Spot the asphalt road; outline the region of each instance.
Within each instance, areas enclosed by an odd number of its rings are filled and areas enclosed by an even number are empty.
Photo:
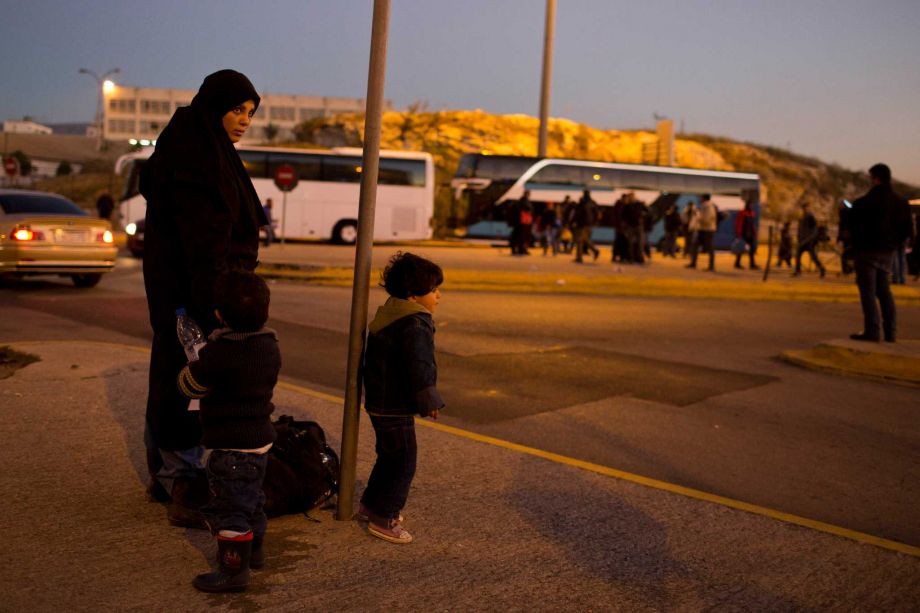
[[[607,466],[914,545],[920,545],[920,429],[917,418],[920,394],[914,389],[805,371],[775,360],[782,350],[810,347],[819,341],[846,336],[858,319],[858,305],[801,303],[445,292],[436,320],[442,392],[448,404],[444,423]],[[78,338],[145,344],[149,338],[139,262],[127,259],[94,290],[76,290],[64,281],[27,281],[0,290],[0,341]],[[344,382],[350,290],[273,282],[272,322],[281,337],[285,379],[340,396]],[[901,331],[920,330],[920,309],[901,310]],[[371,294],[372,309],[385,298],[379,289]]]

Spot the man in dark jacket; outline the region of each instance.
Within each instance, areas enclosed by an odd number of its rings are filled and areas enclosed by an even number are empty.
[[[863,331],[849,337],[855,340],[879,342],[880,338],[879,326],[880,312],[882,328],[886,342],[895,342],[896,332],[896,310],[893,296],[890,289],[890,279],[893,256],[897,248],[910,234],[910,210],[907,201],[891,190],[891,170],[886,164],[875,164],[869,171],[872,187],[867,194],[854,202],[849,217],[849,225],[853,247],[856,278],[864,319]]]
[[[581,264],[583,255],[587,251],[593,251],[595,261],[599,255],[599,251],[591,239],[591,233],[599,217],[598,207],[591,197],[589,190],[584,190],[581,198],[576,205],[573,214],[573,232],[576,244],[576,262]]]

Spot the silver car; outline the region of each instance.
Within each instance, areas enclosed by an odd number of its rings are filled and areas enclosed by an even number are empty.
[[[114,269],[117,251],[110,222],[92,217],[71,201],[59,195],[42,192],[0,188],[0,280],[5,277],[44,274],[69,276],[77,287],[93,287],[100,281],[102,274]]]

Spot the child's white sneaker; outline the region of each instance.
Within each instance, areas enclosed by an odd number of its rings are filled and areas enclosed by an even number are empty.
[[[395,519],[391,519],[386,527],[380,525],[373,522],[368,522],[368,533],[386,541],[398,544],[407,544],[412,542],[413,536]]]

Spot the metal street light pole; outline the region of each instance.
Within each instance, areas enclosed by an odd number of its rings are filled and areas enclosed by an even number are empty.
[[[540,121],[538,143],[538,157],[546,157],[547,149],[548,115],[549,111],[552,74],[552,61],[556,5],[556,0],[547,0],[542,77],[540,108]]]
[[[79,74],[88,74],[96,80],[98,91],[98,97],[97,108],[94,122],[96,127],[96,136],[97,140],[96,147],[97,152],[101,150],[104,136],[104,125],[103,121],[104,113],[104,85],[106,80],[111,76],[120,72],[120,68],[114,68],[109,70],[100,76],[94,71],[84,68],[79,68]]]
[[[389,0],[374,0],[365,121],[364,148],[363,156],[352,298],[341,450],[340,482],[336,516],[337,520],[350,520],[353,513],[353,493],[355,480],[360,402],[360,388],[359,369],[364,349],[372,252],[377,183],[379,170],[379,156],[388,31]]]

